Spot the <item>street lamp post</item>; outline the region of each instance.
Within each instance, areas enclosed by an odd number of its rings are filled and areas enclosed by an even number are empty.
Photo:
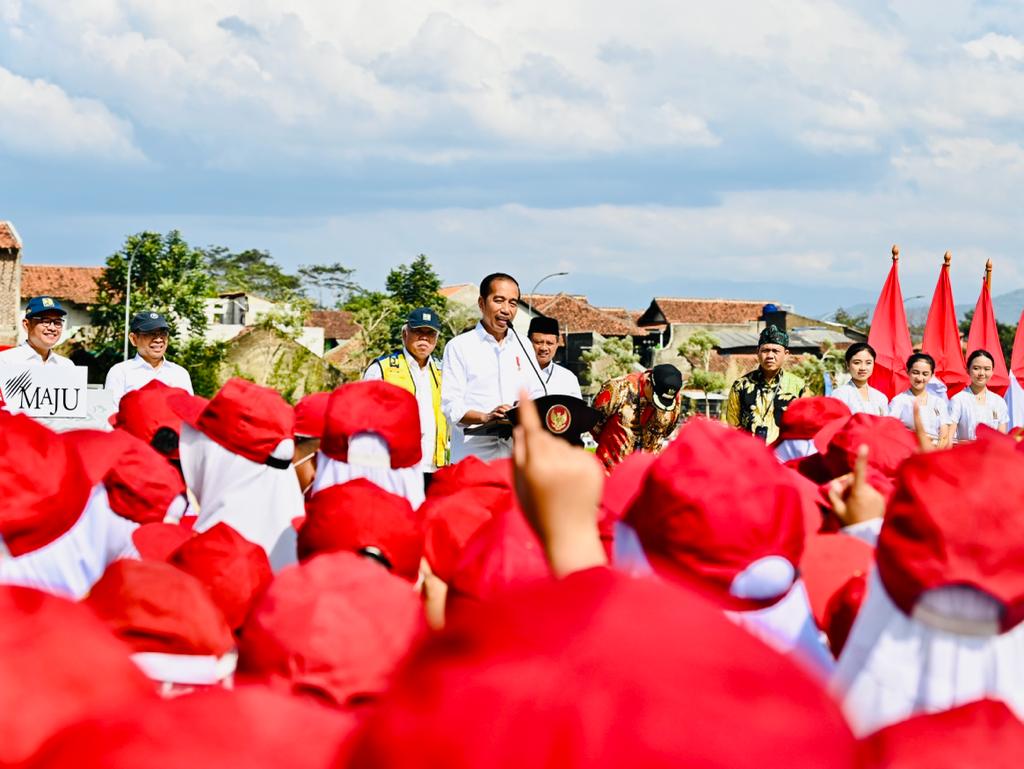
[[[538,280],[529,294],[531,297],[535,295],[538,287],[545,281],[550,278],[555,277],[566,276],[570,273],[566,272],[556,272],[547,275]]]
[[[133,263],[138,247],[137,243],[129,256],[128,263],[126,281],[125,307],[124,328],[123,360],[127,361],[128,357],[130,312],[131,276]]]

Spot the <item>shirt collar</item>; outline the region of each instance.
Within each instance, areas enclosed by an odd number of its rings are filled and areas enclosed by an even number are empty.
[[[163,359],[160,366],[154,367],[141,357],[140,353],[136,353],[136,355],[133,359],[134,364],[138,367],[144,368],[151,371],[158,371],[167,363],[166,359]]]
[[[500,342],[496,339],[486,330],[482,324],[482,321],[478,321],[475,330],[480,340],[502,349],[508,340],[510,331],[507,331],[504,339]]]
[[[407,349],[403,346],[402,351],[406,359],[410,371],[414,372],[424,372],[430,369],[430,357],[428,357],[427,364],[426,366],[421,368],[416,360]]]

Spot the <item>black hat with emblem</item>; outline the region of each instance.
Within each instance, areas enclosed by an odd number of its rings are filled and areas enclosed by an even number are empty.
[[[169,330],[169,325],[164,316],[156,312],[150,311],[146,311],[135,314],[130,323],[130,331],[134,333],[141,333],[152,332],[158,330]]]
[[[651,371],[651,380],[654,406],[665,411],[671,410],[676,404],[677,396],[682,387],[682,374],[673,364],[658,364]]]

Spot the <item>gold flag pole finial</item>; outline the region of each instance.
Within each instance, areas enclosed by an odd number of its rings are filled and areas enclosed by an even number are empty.
[[[892,253],[892,259],[894,263],[899,261],[899,246],[894,244],[891,249]]]
[[[985,276],[985,280],[988,287],[991,288],[992,275],[992,271],[993,267],[991,258],[986,261]]]
[[[950,266],[952,257],[951,251],[947,250],[944,255],[944,265],[947,269]]]

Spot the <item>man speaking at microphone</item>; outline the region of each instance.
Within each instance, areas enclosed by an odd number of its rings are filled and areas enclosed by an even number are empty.
[[[454,338],[445,346],[442,368],[442,410],[451,425],[451,463],[472,455],[484,460],[511,457],[511,438],[492,434],[473,434],[473,426],[504,422],[507,413],[516,403],[520,390],[525,389],[534,397],[545,395],[546,391],[530,342],[523,343],[512,326],[520,299],[519,285],[511,275],[493,272],[481,281],[478,303],[482,318],[474,328]]]

